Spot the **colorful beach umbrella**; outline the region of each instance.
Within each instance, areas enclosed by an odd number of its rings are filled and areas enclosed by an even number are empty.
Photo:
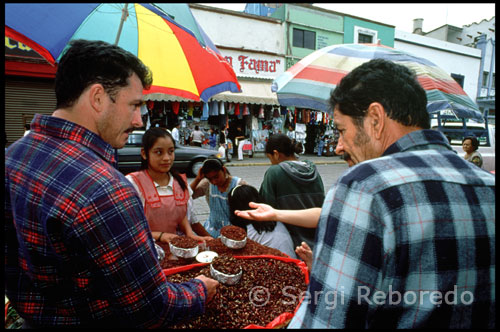
[[[331,113],[329,102],[331,92],[345,75],[361,64],[376,58],[383,58],[405,66],[415,71],[419,82],[426,92],[428,101],[427,108],[429,113],[452,114],[460,118],[470,118],[483,121],[483,117],[477,106],[451,76],[430,61],[386,46],[375,44],[340,44],[326,47],[311,53],[275,79],[272,85],[272,91],[277,93],[278,100],[282,106],[294,106],[304,108],[309,108]]]
[[[241,89],[234,72],[229,63],[216,56],[213,51],[202,46],[192,32],[171,19],[165,12],[152,4],[123,4],[117,3],[99,4],[81,3],[67,4],[7,3],[5,7],[5,35],[26,44],[52,63],[56,63],[70,40],[76,39],[99,40],[118,45],[138,56],[153,71],[153,85],[145,94],[161,93],[197,101],[207,101],[212,96],[224,91],[239,92]]]
[[[188,3],[154,3],[154,5],[158,7],[169,15],[173,20],[191,31],[201,45],[209,49],[222,56],[221,52],[217,48],[213,42],[205,32],[196,19],[192,13]]]

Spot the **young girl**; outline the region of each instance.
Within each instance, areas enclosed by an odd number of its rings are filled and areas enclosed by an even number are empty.
[[[231,176],[229,172],[219,159],[207,159],[190,185],[193,192],[192,198],[195,199],[205,195],[210,209],[210,214],[204,225],[205,232],[197,231],[198,235],[209,235],[215,238],[220,235],[220,229],[225,226],[230,225],[229,219],[230,215],[227,197],[230,191],[238,184],[248,184],[240,178]]]
[[[232,190],[228,196],[228,200],[230,211],[230,222],[234,225],[246,229],[247,237],[252,240],[263,245],[279,250],[292,258],[297,258],[294,251],[293,241],[286,227],[280,222],[276,222],[272,221],[268,222],[252,221],[239,217],[234,214],[234,210],[250,210],[249,202],[261,203],[263,202],[256,188],[249,185],[238,185]]]
[[[175,147],[173,137],[165,129],[154,127],[146,131],[143,137],[141,152],[142,160],[141,171],[131,173],[126,176],[136,189],[144,205],[145,213],[154,239],[159,242],[168,242],[177,235],[183,234],[199,241],[210,239],[195,235],[188,219],[194,220],[194,213],[192,209],[191,189],[188,185],[185,176],[172,169],[175,157]]]

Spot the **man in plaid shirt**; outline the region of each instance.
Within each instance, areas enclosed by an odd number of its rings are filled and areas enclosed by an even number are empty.
[[[165,327],[179,320],[202,314],[208,301],[215,295],[218,282],[202,275],[183,284],[168,283],[160,266],[152,237],[139,197],[130,183],[117,169],[114,149],[123,147],[131,130],[142,125],[140,112],[143,88],[149,88],[152,82],[151,74],[138,58],[116,46],[105,43],[79,40],[72,43],[59,63],[55,84],[57,107],[52,116],[36,115],[31,125],[30,133],[10,146],[6,152],[5,177],[5,293],[15,309],[25,321],[25,327],[75,326],[84,327]]]
[[[429,129],[429,118],[426,109],[426,94],[409,68],[379,59],[362,64],[346,76],[332,93],[331,100],[335,123],[340,133],[337,154],[343,153],[350,168],[329,191],[321,210],[303,210],[300,217],[296,211],[281,211],[258,205],[256,212],[246,211],[240,213],[258,219],[277,220],[318,227],[313,255],[310,283],[302,304],[289,324],[290,328],[453,328],[495,327],[495,179],[493,175],[464,160],[453,152],[443,133]]]

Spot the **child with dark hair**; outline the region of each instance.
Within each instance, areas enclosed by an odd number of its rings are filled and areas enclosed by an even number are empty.
[[[196,178],[192,181],[190,185],[193,192],[193,199],[203,196],[206,197],[210,210],[209,218],[204,222],[205,233],[196,231],[201,235],[211,236],[215,238],[219,236],[221,228],[230,224],[229,218],[230,218],[229,208],[227,200],[228,195],[233,188],[240,184],[248,184],[239,177],[232,176],[220,160],[216,158],[211,158],[206,160],[198,172]]]
[[[126,177],[135,187],[144,205],[145,213],[154,239],[159,242],[169,242],[173,237],[182,234],[202,242],[211,238],[197,236],[192,229],[197,223],[192,206],[191,189],[187,183],[186,176],[172,169],[175,157],[175,145],[174,140],[170,133],[164,129],[157,127],[153,127],[146,131],[143,137],[141,152],[142,160],[141,171],[130,173]]]
[[[313,208],[322,206],[325,196],[324,188],[322,179],[314,163],[307,160],[298,160],[296,156],[301,151],[302,147],[300,142],[292,141],[287,135],[281,134],[275,134],[270,137],[266,145],[265,151],[266,155],[272,164],[265,173],[259,192],[265,203],[277,209],[296,210]],[[311,248],[313,249],[316,230],[315,228],[308,228],[295,225],[285,224],[293,240],[294,246],[302,246],[303,241]]]
[[[255,187],[248,185],[238,185],[232,190],[228,196],[228,200],[230,212],[230,220],[231,224],[238,226],[246,230],[248,239],[252,240],[263,245],[279,250],[292,258],[297,258],[294,251],[294,247],[291,236],[285,226],[280,222],[273,221],[267,222],[252,221],[239,217],[234,214],[234,210],[250,210],[249,202],[263,203],[263,201]]]

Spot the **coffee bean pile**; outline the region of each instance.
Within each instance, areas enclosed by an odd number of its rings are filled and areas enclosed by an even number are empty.
[[[197,241],[193,239],[186,236],[175,236],[170,242],[174,247],[188,249],[194,248],[198,245]]]
[[[234,275],[238,274],[241,270],[241,259],[237,259],[231,256],[226,255],[222,255],[214,258],[211,264],[213,268],[219,272],[230,275]]]
[[[247,235],[245,230],[242,228],[237,226],[231,225],[227,225],[229,226],[225,226],[220,230],[221,235],[225,236],[226,238],[238,241],[244,240]]]
[[[285,312],[293,313],[299,303],[301,294],[306,290],[305,278],[300,269],[295,264],[268,258],[254,258],[250,259],[241,259],[243,274],[239,283],[232,286],[220,285],[214,298],[207,306],[205,314],[196,318],[176,324],[172,328],[187,329],[209,328],[213,329],[236,328],[243,328],[251,324],[265,326]],[[201,274],[210,277],[209,265],[202,267],[197,267],[187,271],[167,276],[168,281],[177,283],[187,281]],[[257,289],[266,291],[260,293],[256,292]]]

